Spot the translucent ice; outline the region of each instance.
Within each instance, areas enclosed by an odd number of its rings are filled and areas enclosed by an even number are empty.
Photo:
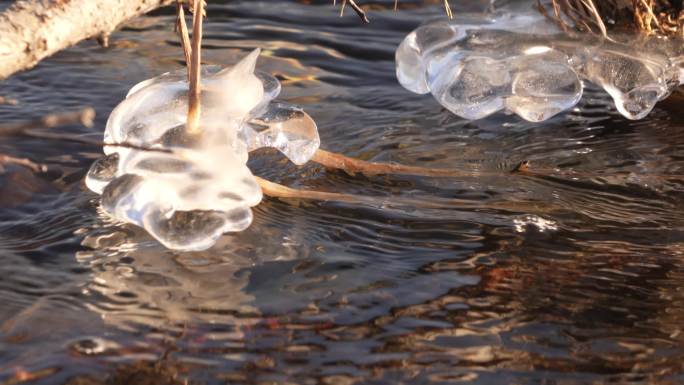
[[[619,112],[630,119],[641,119],[649,113],[657,102],[668,95],[674,86],[679,84],[672,82],[676,74],[668,58],[653,52],[643,56],[629,52],[599,46],[586,49],[578,54],[581,64],[581,73],[590,81],[604,88],[612,97]]]
[[[280,91],[279,81],[268,74],[254,72],[259,51],[255,50],[232,67],[224,69],[214,66],[202,67],[200,135],[189,134],[185,128],[188,104],[187,99],[188,88],[185,71],[169,73],[142,82],[132,88],[125,99],[111,112],[104,135],[107,143],[125,143],[125,146],[105,146],[106,155],[93,164],[86,178],[86,184],[92,191],[102,194],[102,208],[117,219],[143,227],[155,238],[170,249],[201,250],[211,247],[223,233],[244,230],[252,221],[251,207],[257,205],[262,199],[261,189],[246,164],[249,151],[262,147],[275,147],[296,164],[304,164],[313,156],[320,143],[315,123],[304,111],[297,107],[273,101]]]
[[[309,115],[304,112],[301,108],[283,103],[272,103],[267,111],[260,116],[249,121],[243,128],[242,132],[250,150],[262,147],[273,147],[278,149],[294,163],[300,165],[306,163],[318,149],[320,143],[318,137],[316,124]]]
[[[571,37],[561,33],[556,26],[537,13],[510,12],[491,15],[460,16],[449,22],[439,21],[420,26],[406,37],[396,50],[396,73],[400,84],[409,90],[421,94],[431,93],[443,107],[466,119],[480,119],[501,110],[508,110],[529,121],[542,121],[574,106],[581,99],[584,80],[602,87],[612,97],[619,112],[629,119],[640,119],[647,115],[658,101],[666,97],[683,79],[681,48],[673,41],[651,39],[635,42],[633,38],[625,38],[625,44],[586,36]]]
[[[574,71],[567,64],[565,57],[538,54],[526,56],[517,60],[516,65],[517,69],[511,81],[510,95],[505,98],[505,107],[528,121],[540,122],[574,106],[579,100],[582,94],[582,83]]]

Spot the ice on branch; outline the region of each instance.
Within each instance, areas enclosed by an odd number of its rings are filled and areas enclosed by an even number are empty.
[[[680,43],[665,39],[637,39],[631,36],[628,45],[591,36],[570,37],[561,33],[556,26],[538,14],[528,13],[500,13],[489,16],[457,17],[451,21],[438,21],[421,26],[407,36],[396,51],[396,71],[399,82],[410,91],[421,94],[431,93],[440,104],[455,114],[467,119],[480,119],[501,110],[513,112],[526,120],[536,122],[543,121],[576,105],[583,93],[583,81],[588,81],[604,89],[613,99],[617,110],[628,119],[641,119],[649,113],[657,102],[668,96],[673,89],[684,81],[684,72],[681,66],[684,61]]]
[[[124,100],[114,109],[108,120],[104,136],[106,143],[126,143],[127,147],[105,146],[104,151],[106,155],[93,164],[86,178],[86,186],[100,195],[103,209],[119,220],[141,226],[168,248],[184,250],[202,250],[211,247],[223,233],[245,230],[253,220],[251,208],[262,200],[262,191],[246,164],[250,151],[262,147],[275,147],[296,164],[305,164],[319,148],[320,140],[315,122],[300,108],[274,100],[280,92],[280,83],[271,75],[254,70],[260,50],[256,49],[231,68],[222,69],[217,66],[202,67],[200,135],[190,134],[186,128],[188,105],[188,84],[185,70],[164,74],[135,85]],[[145,148],[164,151],[149,151]]]

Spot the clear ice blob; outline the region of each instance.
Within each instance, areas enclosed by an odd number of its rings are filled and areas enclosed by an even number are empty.
[[[245,140],[250,150],[265,147],[272,147],[277,149],[289,158],[294,164],[301,165],[306,163],[312,157],[319,147],[320,143],[316,125],[311,117],[298,107],[283,103],[272,103],[269,109],[263,114],[249,121],[244,127]]]
[[[431,93],[442,106],[457,115],[467,119],[480,119],[502,110],[513,112],[525,120],[536,122],[543,121],[576,105],[582,96],[584,80],[602,88],[613,98],[617,110],[628,119],[641,119],[651,111],[657,102],[667,97],[676,86],[684,83],[683,54],[681,47],[676,41],[664,39],[650,39],[637,41],[632,37],[624,37],[625,44],[592,36],[568,36],[537,12],[507,9],[493,14],[462,14],[450,21],[437,21],[420,26],[406,37],[396,50],[396,73],[399,83],[408,90],[420,94]]]
[[[397,59],[401,58],[401,60],[396,60],[396,72],[399,82],[406,88],[418,94],[425,94],[431,92],[425,77],[427,69],[425,68],[426,62],[422,60],[422,57],[437,49],[450,43],[456,38],[456,32],[448,22],[443,21],[422,26],[407,36],[397,49],[396,54]]]
[[[646,116],[653,108],[657,102],[668,95],[671,89],[668,81],[671,74],[671,67],[667,59],[653,53],[647,57],[636,56],[632,53],[600,47],[593,47],[583,52],[583,73],[588,80],[602,87],[613,98],[616,108],[621,114],[630,119],[640,119]]]
[[[200,135],[189,134],[186,129],[188,84],[185,70],[165,74],[139,83],[130,90],[126,98],[111,112],[104,134],[106,142],[125,144],[121,146],[104,146],[105,156],[94,162],[86,178],[86,187],[101,195],[102,208],[116,219],[142,227],[163,245],[172,249],[197,251],[209,248],[225,233],[244,230],[252,223],[252,208],[262,200],[262,190],[246,164],[249,152],[262,147],[275,147],[296,164],[304,164],[313,156],[320,144],[317,128],[312,118],[298,107],[274,101],[281,89],[280,84],[273,76],[255,71],[258,48],[231,67],[206,66],[202,67]]]
[[[469,57],[463,60],[456,56],[448,55],[448,62],[441,65],[444,69],[430,77],[429,85],[433,95],[444,107],[456,114],[467,119],[480,119],[504,108],[504,99],[502,95],[507,92],[510,82],[510,74],[507,67],[507,63],[486,57]]]
[[[566,55],[552,55],[539,54],[535,55],[527,55],[517,59],[514,65],[518,68],[511,80],[510,95],[505,98],[505,107],[527,121],[538,122],[546,120],[557,114],[574,106],[579,101],[583,91],[583,85],[578,75],[568,64]],[[537,50],[543,50],[547,47],[538,47]]]

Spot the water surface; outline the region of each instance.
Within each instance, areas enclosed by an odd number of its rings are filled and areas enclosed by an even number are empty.
[[[476,122],[464,121],[443,110],[431,97],[412,94],[397,84],[394,73],[394,49],[404,36],[423,21],[444,15],[440,5],[402,1],[402,11],[370,10],[371,24],[363,26],[351,11],[342,19],[329,2],[257,1],[211,1],[206,25],[204,59],[211,64],[231,64],[255,46],[265,50],[257,67],[275,75],[283,82],[282,100],[302,105],[318,124],[323,148],[368,160],[471,171],[473,177],[455,178],[350,175],[312,165],[296,167],[274,152],[261,152],[249,162],[254,173],[289,186],[384,197],[382,205],[362,205],[266,199],[254,210],[256,220],[246,232],[225,237],[207,252],[181,253],[166,250],[139,229],[113,223],[98,210],[98,198],[84,187],[83,176],[102,150],[94,146],[23,138],[3,138],[0,153],[25,156],[50,165],[48,173],[36,174],[11,166],[0,177],[0,385],[30,380],[42,384],[59,384],[79,378],[120,380],[148,374],[160,381],[167,376],[204,384],[237,383],[444,383],[677,383],[684,380],[684,231],[684,132],[681,94],[676,93],[642,121],[627,121],[614,110],[608,96],[589,88],[577,109],[536,125],[502,113]],[[112,36],[109,50],[88,41],[44,61],[35,69],[2,82],[0,94],[19,100],[16,106],[0,105],[0,122],[20,121],[90,104],[98,113],[94,129],[70,126],[63,131],[99,139],[109,113],[136,82],[182,66],[182,54],[172,27],[174,15],[170,8],[136,21]],[[524,176],[507,173],[524,159],[542,175]],[[428,202],[467,201],[428,208],[400,203],[406,198]]]

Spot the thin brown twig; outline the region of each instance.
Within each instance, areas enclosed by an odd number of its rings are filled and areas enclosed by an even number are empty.
[[[588,8],[591,14],[594,18],[595,22],[604,38],[608,38],[607,30],[600,14],[595,5],[593,0],[583,0],[583,3],[586,2],[585,4]]]
[[[636,30],[650,34],[655,33],[666,36],[684,36],[684,11],[681,2],[666,0],[604,0],[600,1],[590,0],[551,0],[543,4],[538,0],[539,9],[548,17],[560,25],[563,29],[570,28],[575,28],[610,38],[608,34],[607,22],[613,25],[622,26],[631,24]],[[554,12],[553,18],[546,12],[549,2]]]
[[[348,1],[350,5],[364,23],[368,23],[370,22],[365,12],[355,1],[356,0],[345,0],[345,2]]]
[[[365,201],[368,197],[357,196],[349,194],[326,192],[311,190],[294,189],[265,179],[257,176],[256,179],[264,194],[271,197],[280,198],[313,199],[312,200],[343,202],[352,203],[359,203]]]
[[[24,136],[48,140],[56,140],[77,143],[86,144],[99,147],[115,147],[131,149],[141,151],[168,153],[174,152],[170,149],[152,147],[139,145],[128,142],[109,142],[94,140],[77,135],[65,133],[45,132],[34,129],[28,129],[20,133]]]
[[[98,146],[107,146],[127,148],[145,151],[166,152],[172,152],[171,150],[141,146],[125,142],[119,143],[115,143],[100,141],[89,139],[79,135],[64,133],[41,131],[44,129],[49,129],[61,126],[75,124],[80,124],[86,127],[92,127],[94,122],[95,112],[93,108],[86,107],[79,110],[62,113],[54,113],[46,115],[38,119],[22,122],[10,124],[0,125],[0,136],[24,136],[42,139],[53,140],[57,140],[80,143]]]
[[[525,160],[518,163],[511,169],[498,171],[468,170],[463,170],[439,168],[432,168],[389,163],[371,162],[349,157],[341,154],[318,149],[311,160],[329,169],[340,170],[352,175],[358,173],[366,175],[408,175],[441,178],[468,178],[491,177],[547,177],[570,178],[597,178],[615,176],[615,174],[608,174],[592,172],[569,170],[565,171],[554,168],[533,167],[529,161]],[[649,174],[650,177],[667,178],[676,178],[681,179],[683,175],[673,174]]]
[[[184,53],[188,77],[188,81],[190,81],[191,75],[191,69],[190,65],[191,61],[191,50],[188,30],[185,18],[185,14],[181,0],[176,0],[177,14],[177,28],[180,38],[181,45]]]
[[[440,209],[452,207],[465,208],[483,208],[486,206],[479,201],[449,198],[438,198],[432,197],[428,200],[424,199],[410,198],[394,196],[369,196],[341,193],[299,189],[291,188],[259,177],[255,177],[262,190],[265,195],[273,198],[290,199],[303,199],[328,202],[337,202],[359,204],[365,204],[384,207],[409,206],[428,209]]]
[[[15,99],[10,98],[2,96],[0,96],[0,105],[6,104],[7,105],[17,105],[18,103],[19,102]]]
[[[74,124],[80,124],[87,127],[92,127],[95,115],[95,110],[90,107],[86,107],[77,111],[73,111],[64,113],[55,113],[49,114],[37,119],[24,122],[0,125],[0,136],[19,135],[28,130],[39,128],[53,128],[59,126]]]
[[[360,5],[354,0],[342,0],[340,3],[340,17],[344,16],[344,11],[346,6],[348,2],[350,6],[364,23],[369,23],[370,21],[366,13]],[[450,19],[453,18],[453,13],[450,5],[448,0],[443,0],[443,6],[447,15]],[[393,11],[397,13],[398,7],[398,0],[394,0],[393,5]],[[337,0],[333,0],[333,7],[337,4]]]
[[[201,112],[200,95],[201,91],[200,87],[201,77],[201,57],[202,25],[204,9],[205,4],[204,0],[195,0],[193,3],[193,24],[192,43],[190,69],[189,96],[188,94],[189,103],[187,121],[187,128],[189,133],[194,134],[199,134],[201,130],[199,126],[199,121]]]
[[[448,169],[428,168],[398,164],[371,162],[349,157],[341,154],[318,149],[315,153],[311,160],[328,168],[333,169],[339,169],[351,174],[358,173],[369,175],[385,174],[425,176],[434,177],[471,177],[477,175],[483,176],[477,173],[458,170]],[[504,175],[506,172],[500,172],[496,175]]]
[[[17,123],[0,125],[0,136],[24,136],[43,139],[74,142],[98,146],[109,146],[122,147],[140,150],[170,152],[169,150],[148,148],[127,143],[111,143],[91,140],[77,135],[61,133],[40,131],[40,129],[49,129],[65,125],[78,124],[88,127],[92,127],[94,121],[95,113],[94,109],[90,107],[86,107],[79,110],[62,113],[54,113],[46,115],[38,119]],[[21,158],[0,154],[0,172],[3,164],[17,164],[28,168],[35,172],[45,172],[47,169],[47,165],[34,162],[27,158]]]
[[[451,19],[453,18],[453,14],[448,0],[444,0],[444,6],[447,16]]]
[[[340,12],[339,16],[342,17],[344,16],[344,12],[348,1],[349,1],[350,5],[364,23],[368,23],[370,22],[364,10],[353,0],[342,0],[340,8]],[[336,4],[336,0],[333,0],[333,6],[337,5]],[[399,0],[395,0],[395,12],[396,10],[396,2]]]
[[[553,3],[554,14],[559,24],[564,31],[567,33],[570,26],[565,22],[561,16],[561,12],[559,4],[555,1]]]
[[[291,188],[259,177],[255,177],[263,192],[268,197],[280,199],[301,199],[325,202],[336,202],[366,205],[383,208],[409,207],[421,209],[450,209],[473,210],[495,210],[512,212],[537,213],[548,213],[562,209],[553,203],[529,201],[503,201],[485,202],[478,200],[451,198],[440,198],[432,196],[425,198],[395,196],[369,196]]]
[[[55,140],[85,144],[101,147],[107,146],[134,149],[135,150],[169,153],[173,151],[167,149],[153,148],[125,142],[119,143],[113,143],[89,139],[82,136],[67,133],[51,132],[47,132],[42,130],[73,124],[80,124],[86,127],[92,127],[95,115],[95,111],[90,107],[86,107],[76,111],[49,114],[41,118],[29,121],[3,125],[0,125],[0,136],[23,136],[48,140]],[[27,158],[21,158],[0,154],[0,172],[3,171],[2,164],[17,164],[28,168],[35,172],[45,172],[48,167],[44,164],[34,162]]]
[[[3,154],[0,154],[0,172],[4,172],[4,165],[10,164],[14,164],[22,166],[30,169],[34,172],[43,172],[47,171],[47,165],[34,162],[27,158],[19,158]]]

